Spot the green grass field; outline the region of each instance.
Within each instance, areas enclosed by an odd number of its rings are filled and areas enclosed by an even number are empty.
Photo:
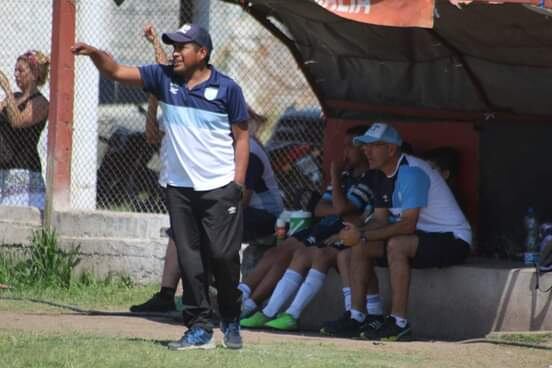
[[[122,282],[117,281],[113,282],[100,282],[87,285],[77,284],[66,289],[34,287],[28,286],[10,290],[0,290],[0,297],[8,297],[38,299],[75,306],[85,309],[89,309],[113,311],[127,311],[130,305],[144,302],[159,289],[159,285],[139,286],[130,286]],[[60,309],[43,304],[32,303],[25,301],[9,301],[3,300],[0,304],[0,311],[6,310],[15,311],[26,311],[43,312],[53,310],[61,311]]]
[[[18,368],[23,367],[43,368],[50,367],[100,367],[104,368],[145,367],[215,367],[265,368],[286,367],[419,367],[424,361],[424,357],[408,354],[373,352],[359,350],[337,349],[332,344],[295,343],[291,344],[281,343],[248,345],[240,351],[232,351],[221,347],[208,351],[196,351],[176,352],[168,351],[164,341],[150,341],[139,339],[132,339],[90,336],[74,334],[66,335],[49,335],[0,330],[0,367]]]

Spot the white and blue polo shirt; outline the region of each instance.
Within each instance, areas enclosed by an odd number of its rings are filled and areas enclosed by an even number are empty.
[[[211,74],[208,80],[189,90],[183,80],[174,74],[172,66],[154,64],[139,67],[145,91],[157,97],[163,114],[162,118],[166,139],[166,183],[171,186],[192,188],[199,191],[210,190],[224,186],[234,179],[235,167],[235,155],[231,125],[248,120],[247,106],[240,87],[230,78],[217,71],[214,67],[210,66]]]
[[[458,239],[462,239],[471,245],[472,239],[471,228],[455,199],[450,189],[440,174],[430,166],[428,162],[410,155],[403,154],[400,158],[394,173],[388,178],[381,172],[380,176],[374,179],[375,203],[376,208],[388,208],[394,221],[398,221],[405,210],[416,208],[420,209],[418,221],[416,225],[417,229],[426,232],[451,232]]]
[[[255,137],[251,136],[249,140],[249,144],[250,150],[248,167],[246,172],[245,187],[253,192],[248,206],[267,211],[277,218],[283,210],[283,203],[280,191],[273,171],[270,162],[269,158],[262,146]]]

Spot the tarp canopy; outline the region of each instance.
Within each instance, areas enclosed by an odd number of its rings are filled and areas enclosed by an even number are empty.
[[[523,115],[552,116],[552,20],[545,11],[539,12],[520,4],[493,5],[482,3],[474,3],[459,9],[446,0],[436,0],[433,28],[394,27],[375,25],[353,21],[337,16],[312,0],[249,0],[244,7],[289,46],[319,98],[328,117],[364,118],[366,114],[354,112],[335,102],[347,101],[374,107],[371,111],[384,111],[392,115],[393,109],[407,108],[480,114],[502,112]]]

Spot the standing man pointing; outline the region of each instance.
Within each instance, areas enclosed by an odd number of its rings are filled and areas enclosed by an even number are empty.
[[[242,220],[241,199],[249,155],[247,119],[247,108],[241,89],[233,80],[217,71],[209,62],[212,46],[210,35],[206,30],[195,24],[185,24],[175,32],[162,34],[162,41],[173,46],[173,64],[168,66],[158,64],[135,67],[119,65],[109,54],[86,44],[76,43],[71,50],[76,54],[89,56],[102,74],[121,83],[144,87],[145,91],[156,96],[163,113],[164,124],[168,138],[167,199],[171,226],[173,230],[184,289],[188,295],[183,313],[187,330],[180,340],[170,343],[169,350],[206,349],[215,347],[213,336],[212,311],[208,294],[209,273],[213,272],[218,292],[218,302],[225,347],[237,349],[242,347],[239,325],[241,294],[236,287],[239,280],[239,251],[242,238]]]

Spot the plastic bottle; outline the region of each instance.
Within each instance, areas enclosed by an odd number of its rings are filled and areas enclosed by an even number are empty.
[[[533,265],[537,262],[538,252],[538,225],[534,209],[533,208],[529,208],[525,217],[524,222],[525,222],[526,236],[525,244],[524,263],[527,265]]]
[[[275,229],[275,233],[277,244],[280,244],[286,237],[286,223],[284,218],[279,217],[276,222]]]

